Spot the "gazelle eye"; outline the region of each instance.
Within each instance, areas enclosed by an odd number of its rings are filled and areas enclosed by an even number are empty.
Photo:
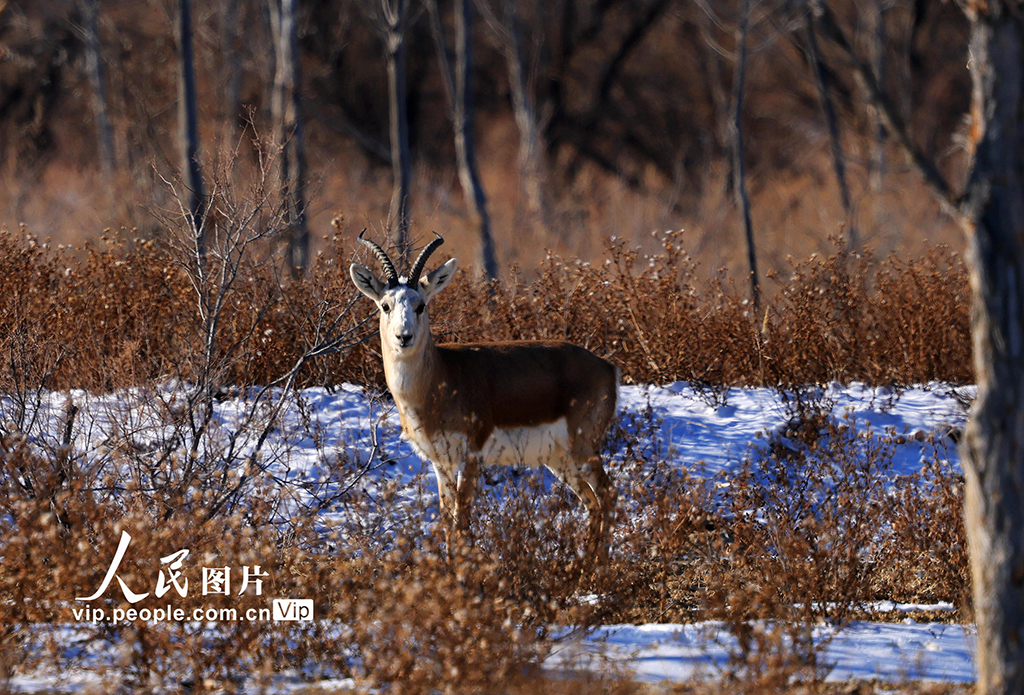
[[[384,313],[389,313],[391,309],[390,305],[387,303],[382,303],[381,308]]]
[[[415,313],[420,316],[423,312],[425,308],[425,304],[420,303],[417,307],[416,306]]]

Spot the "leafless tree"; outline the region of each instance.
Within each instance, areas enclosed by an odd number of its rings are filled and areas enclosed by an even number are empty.
[[[875,0],[873,7],[868,11],[870,37],[868,43],[871,55],[869,57],[876,75],[881,76],[886,74],[887,60],[886,50],[888,38],[886,15],[889,9],[887,0]],[[869,163],[869,183],[872,189],[876,191],[880,190],[886,166],[884,145],[886,137],[885,128],[876,110],[872,109],[871,120],[874,132]]]
[[[411,178],[412,174],[407,97],[407,47],[408,32],[412,22],[413,9],[409,0],[364,0],[363,6],[382,39],[384,43],[388,77],[389,111],[389,126],[393,180],[393,189],[389,215],[389,233],[403,265],[408,265],[410,252],[409,227]]]
[[[743,230],[746,243],[752,302],[756,310],[760,308],[760,291],[750,199],[747,189],[742,119],[748,55],[748,40],[750,17],[750,0],[741,0],[740,16],[736,32],[737,52],[734,76],[734,89],[732,131],[733,136],[734,180],[734,189],[743,222]]]
[[[819,26],[822,35],[843,54],[863,94],[864,103],[875,109],[887,132],[921,175],[947,213],[958,218],[962,213],[956,201],[956,195],[935,163],[913,138],[909,127],[900,110],[875,73],[870,63],[859,55],[849,37],[827,2],[812,2],[814,12],[818,12]]]
[[[452,68],[437,0],[426,0],[449,106],[449,113],[453,127],[460,183],[469,208],[477,223],[480,239],[480,266],[488,279],[495,279],[498,271],[490,218],[487,207],[487,198],[478,169],[473,131],[473,99],[471,85],[473,69],[472,54],[472,0],[457,0],[455,4],[455,69]]]
[[[846,220],[847,249],[854,252],[860,248],[860,242],[854,218],[852,201],[846,173],[846,160],[842,145],[838,117],[833,99],[829,90],[828,77],[821,56],[817,36],[817,20],[813,8],[807,18],[807,42],[809,57],[822,110],[825,117],[828,130],[833,167]]]
[[[101,172],[108,182],[115,167],[115,158],[112,129],[109,121],[101,45],[99,32],[98,7],[99,0],[81,0],[82,26],[85,48],[86,66],[92,92],[92,100],[93,114],[96,124],[98,148]]]
[[[301,77],[297,22],[298,0],[270,0],[269,6],[275,50],[275,69],[271,105],[271,109],[277,143],[281,150],[277,163],[277,177],[288,227],[286,263],[293,276],[305,273],[309,265],[310,239],[306,216],[306,181],[305,129],[301,107]]]
[[[195,77],[191,11],[191,0],[178,0],[176,18],[178,46],[179,90],[178,108],[179,146],[182,159],[182,183],[188,194],[188,212],[194,220],[202,219],[204,212],[204,182],[198,156],[200,145],[198,129],[198,110]],[[203,249],[203,242],[201,237],[197,239],[198,249]],[[200,230],[204,227],[200,224],[196,229]]]
[[[1014,3],[1003,0],[964,3],[971,27],[968,63],[973,83],[972,100],[964,141],[973,165],[964,194],[958,194],[915,141],[868,63],[860,58],[827,4],[822,3],[822,26],[831,41],[845,53],[869,102],[877,110],[888,131],[937,196],[944,209],[960,222],[969,240],[970,279],[973,292],[972,328],[977,395],[961,447],[965,476],[965,522],[970,552],[975,616],[978,625],[977,692],[985,694],[1024,692],[1024,433],[1024,230],[1024,135],[1019,114],[1024,113],[1024,19]]]
[[[964,199],[964,223],[970,239],[971,282],[973,293],[972,331],[978,392],[962,446],[966,481],[965,512],[973,581],[974,611],[978,626],[978,694],[1024,693],[1024,128],[1020,119],[1024,109],[1024,18],[1017,3],[1006,0],[966,3],[971,26],[969,63],[974,88],[968,146],[976,145],[974,164]]]
[[[221,78],[224,87],[221,117],[223,121],[225,144],[230,147],[233,140],[237,137],[241,114],[241,75],[240,54],[237,44],[239,33],[239,0],[222,0],[221,51],[222,55]]]
[[[534,83],[536,79],[536,70],[531,69],[526,47],[520,8],[521,3],[514,0],[500,0],[501,10],[497,13],[487,0],[477,0],[477,4],[492,36],[497,42],[505,58],[513,107],[513,115],[519,134],[518,162],[520,185],[529,216],[545,228],[549,225],[549,211],[544,190],[543,146],[541,140],[542,129],[534,97]]]

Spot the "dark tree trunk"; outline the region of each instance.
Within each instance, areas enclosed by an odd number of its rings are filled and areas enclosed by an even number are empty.
[[[811,66],[814,73],[816,86],[819,94],[819,99],[828,128],[833,167],[846,220],[847,250],[853,252],[859,250],[860,242],[854,219],[852,201],[846,174],[845,156],[842,147],[838,116],[829,89],[826,71],[821,59],[817,38],[816,20],[813,12],[809,12],[808,17],[807,35]]]
[[[497,276],[497,265],[486,195],[479,174],[473,136],[473,103],[471,87],[472,71],[472,0],[457,0],[455,5],[456,63],[454,73],[451,67],[437,0],[428,0],[428,6],[441,69],[445,82],[454,134],[460,183],[470,211],[476,221],[480,238],[480,252],[479,263],[487,278],[493,281]]]
[[[529,218],[546,232],[549,226],[550,213],[544,190],[545,175],[542,158],[541,127],[534,102],[531,73],[525,53],[523,32],[517,0],[501,0],[501,15],[500,20],[487,0],[477,0],[477,4],[505,56],[513,109],[513,115],[519,134],[518,165],[519,173],[519,186]]]
[[[287,226],[287,267],[294,277],[302,275],[309,266],[310,238],[306,216],[305,181],[306,171],[304,126],[301,108],[301,77],[297,33],[297,0],[272,0],[271,15],[275,47],[275,75],[272,98],[272,116],[280,150],[277,181],[282,198]]]
[[[509,44],[506,57],[509,75],[515,122],[520,135],[518,163],[522,188],[529,213],[546,229],[549,223],[549,212],[544,191],[544,177],[540,131],[524,54],[522,32],[514,0],[505,0],[505,22],[509,38]]]
[[[888,41],[888,34],[886,22],[887,0],[875,0],[874,7],[869,12],[874,25],[869,42],[871,49],[871,60],[877,80],[883,85],[887,62],[886,58]],[[871,118],[874,134],[869,162],[869,183],[873,191],[880,191],[886,168],[885,153],[885,146],[886,132],[881,118],[876,109],[872,109]]]
[[[751,289],[751,297],[755,309],[760,309],[760,291],[755,242],[751,214],[751,206],[747,189],[742,120],[748,50],[747,43],[749,28],[750,0],[741,0],[740,22],[737,31],[737,56],[734,81],[734,104],[732,128],[733,139],[734,179],[734,190],[742,217]]]
[[[991,0],[987,3],[969,3],[972,25],[969,63],[974,84],[971,141],[977,143],[974,169],[969,180],[965,209],[970,243],[971,281],[974,296],[972,326],[978,392],[962,447],[966,482],[966,523],[971,559],[975,616],[978,624],[978,693],[1024,693],[1024,121],[1024,22],[1014,2]]]
[[[98,149],[101,171],[108,184],[115,165],[113,137],[108,115],[101,46],[99,34],[98,9],[98,0],[82,0],[83,25],[85,38],[86,62],[92,93],[93,114],[96,124]]]
[[[240,97],[241,83],[241,68],[237,46],[239,15],[239,0],[223,0],[222,50],[222,79],[224,87],[223,110],[222,116],[225,140],[225,144],[230,148],[238,136],[238,127],[242,118]]]
[[[182,160],[182,181],[188,197],[188,208],[195,228],[197,248],[200,256],[205,245],[203,240],[204,188],[202,173],[198,159],[199,144],[197,105],[191,20],[191,0],[178,0],[177,9],[177,20],[179,71],[179,95],[178,104],[179,144]]]
[[[385,36],[390,110],[390,136],[393,179],[393,191],[389,216],[391,238],[397,247],[402,265],[408,265],[410,252],[409,219],[411,176],[411,154],[409,140],[406,69],[407,33],[409,6],[408,0],[387,0],[381,0],[386,25]]]

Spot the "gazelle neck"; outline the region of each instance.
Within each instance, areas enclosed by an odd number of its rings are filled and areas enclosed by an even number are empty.
[[[388,387],[396,401],[401,406],[416,408],[425,404],[432,387],[439,359],[438,350],[434,342],[430,331],[426,331],[422,340],[411,350],[398,350],[387,341],[382,344],[382,354],[386,380]]]

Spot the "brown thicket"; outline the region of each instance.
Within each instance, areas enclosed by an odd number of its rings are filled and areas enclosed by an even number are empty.
[[[971,383],[967,276],[960,256],[939,248],[914,261],[847,255],[844,251],[791,263],[789,271],[772,276],[775,287],[756,314],[738,289],[721,277],[705,281],[675,235],[663,236],[661,254],[641,255],[618,242],[609,245],[605,261],[594,265],[548,256],[537,278],[482,283],[464,272],[430,309],[438,342],[539,339],[567,339],[619,364],[627,383],[665,383],[682,380],[713,385],[777,386],[835,381],[898,385],[941,381]],[[197,366],[186,357],[207,330],[188,267],[174,249],[151,242],[94,244],[78,250],[56,248],[6,231],[0,234],[0,330],[9,379],[37,379],[48,388],[112,389],[168,377],[194,382]],[[313,342],[318,313],[329,305],[358,346],[305,363],[298,384],[383,383],[368,305],[356,304],[343,245],[336,239],[336,251],[319,256],[310,278],[281,284],[274,263],[249,261],[228,289],[214,349],[224,359],[222,385],[265,384],[288,372]]]

